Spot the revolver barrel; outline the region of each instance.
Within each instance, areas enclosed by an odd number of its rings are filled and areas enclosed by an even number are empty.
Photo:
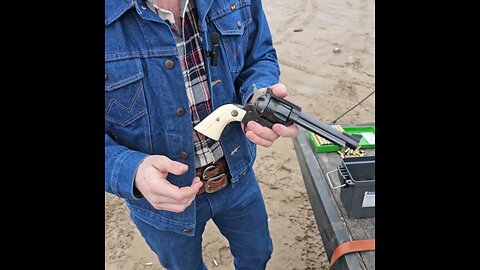
[[[288,101],[274,95],[272,91],[267,91],[266,94],[259,97],[254,101],[254,106],[259,116],[273,123],[280,123],[288,126],[294,123],[322,137],[339,146],[344,147],[346,146],[352,149],[356,149],[359,145],[359,139],[349,134],[340,131],[320,121],[301,111],[300,107]]]

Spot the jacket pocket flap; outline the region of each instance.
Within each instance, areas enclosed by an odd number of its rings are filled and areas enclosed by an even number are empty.
[[[139,58],[125,60],[115,61],[105,63],[105,91],[112,91],[134,82],[143,78],[144,76],[140,58]]]
[[[207,22],[213,22],[216,27],[221,35],[243,35],[246,25],[252,22],[252,17],[250,9],[250,0],[240,0],[229,6],[218,9],[210,13],[207,17]]]

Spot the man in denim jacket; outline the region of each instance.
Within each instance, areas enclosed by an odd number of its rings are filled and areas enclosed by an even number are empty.
[[[256,154],[256,145],[268,147],[280,136],[293,137],[299,133],[295,125],[288,127],[278,124],[269,129],[250,121],[245,128],[238,122],[229,123],[218,142],[210,139],[195,131],[193,127],[221,105],[232,103],[245,104],[257,89],[271,87],[277,96],[286,97],[285,85],[278,83],[280,72],[270,32],[260,0],[105,0],[105,190],[125,199],[130,210],[132,219],[153,251],[158,255],[160,262],[165,268],[187,270],[206,269],[202,259],[202,236],[207,220],[212,219],[229,242],[236,269],[264,269],[272,251],[272,243],[269,233],[265,205],[252,168]],[[211,53],[217,48],[217,56]]]

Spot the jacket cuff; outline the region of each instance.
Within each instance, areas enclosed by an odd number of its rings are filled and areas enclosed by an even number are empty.
[[[114,167],[112,171],[112,179],[113,177],[112,189],[113,193],[120,197],[125,198],[123,199],[137,200],[143,197],[139,191],[134,186],[134,182],[137,170],[142,161],[149,155],[147,154],[129,150],[124,152],[118,156],[114,163]]]

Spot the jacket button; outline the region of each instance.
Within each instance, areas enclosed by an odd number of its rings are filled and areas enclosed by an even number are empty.
[[[184,108],[178,108],[176,112],[176,115],[178,116],[182,116],[186,113],[185,112]]]
[[[240,29],[242,25],[240,21],[237,21],[237,27]]]
[[[181,151],[180,156],[182,159],[187,159],[188,157],[188,153],[184,152],[182,152]]]
[[[174,66],[175,65],[173,61],[171,60],[166,60],[165,63],[165,67],[169,69],[172,69]]]
[[[188,153],[186,152],[180,152],[180,157],[184,159],[187,159],[188,157]]]
[[[191,230],[189,229],[183,229],[182,232],[186,234],[191,232]]]
[[[105,75],[105,80],[109,79],[108,78],[108,75],[106,73]]]

